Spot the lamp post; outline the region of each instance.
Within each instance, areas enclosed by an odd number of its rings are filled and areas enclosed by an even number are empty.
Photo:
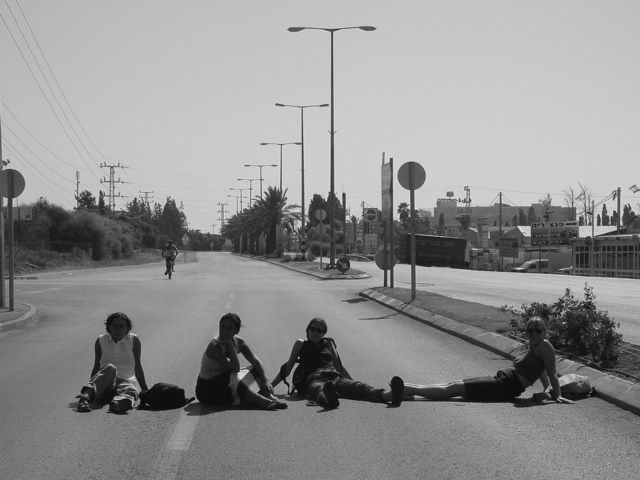
[[[227,197],[234,198],[236,199],[236,214],[240,213],[239,212],[238,205],[238,202],[239,198],[241,202],[242,198],[241,196],[233,195],[227,195]]]
[[[275,164],[246,164],[243,166],[248,167],[258,167],[260,170],[259,178],[260,184],[260,196],[261,200],[263,198],[262,193],[263,189],[262,188],[263,179],[262,170],[265,166],[273,167],[277,167],[277,165]]]
[[[283,147],[286,145],[301,145],[301,142],[276,143],[265,142],[261,142],[260,145],[264,146],[269,145],[276,145],[280,147],[280,177],[279,179],[280,183],[279,187],[281,192],[282,192],[282,186],[283,164]],[[272,166],[276,166],[278,165],[274,165]]]
[[[249,181],[249,188],[250,196],[249,198],[250,202],[249,208],[251,208],[252,204],[252,182],[256,180],[261,180],[259,179],[249,179],[239,178],[236,180],[241,181]]]
[[[239,199],[240,197],[240,211],[243,211],[243,206],[242,202],[243,198],[246,198],[243,195],[243,191],[247,189],[237,188],[229,188],[229,190],[233,190],[241,192],[240,193]]]
[[[300,109],[301,119],[301,178],[301,228],[302,232],[300,249],[303,254],[305,253],[305,179],[304,150],[304,109],[316,107],[328,107],[330,104],[306,105],[293,105],[277,103],[275,105],[279,107],[291,107]]]
[[[330,236],[330,258],[328,268],[335,268],[335,201],[334,174],[335,153],[334,142],[335,131],[334,126],[334,33],[341,30],[354,29],[359,29],[365,31],[374,31],[377,27],[369,26],[352,26],[350,27],[332,28],[310,27],[289,27],[287,31],[295,33],[304,30],[322,30],[330,33],[331,49],[331,84],[331,93],[330,104],[331,118],[330,135],[331,139],[330,156],[330,197],[329,214]]]

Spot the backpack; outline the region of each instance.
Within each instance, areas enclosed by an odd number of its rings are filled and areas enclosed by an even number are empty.
[[[183,407],[194,400],[195,397],[186,398],[184,389],[172,384],[160,382],[155,384],[146,392],[140,394],[140,403],[137,409],[150,410],[163,410],[179,408]]]
[[[561,395],[566,398],[571,400],[575,400],[589,397],[593,394],[594,390],[591,386],[589,377],[572,373],[560,376],[558,379],[560,385]]]
[[[298,365],[293,371],[291,386],[286,379],[286,368],[287,364],[285,362],[280,368],[280,377],[288,388],[288,394],[293,396],[296,392],[300,395],[304,395],[307,387],[307,377],[312,372],[304,372],[303,367],[299,357],[296,361]],[[335,365],[336,368],[341,371],[341,375],[348,378],[352,378],[342,363],[337,350],[337,346],[334,339],[330,337],[324,337],[324,340],[331,342],[338,357],[339,365]]]

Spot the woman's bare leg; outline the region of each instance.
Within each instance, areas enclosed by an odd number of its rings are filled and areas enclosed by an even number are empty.
[[[410,395],[416,395],[433,400],[444,400],[456,397],[464,397],[466,394],[466,390],[462,380],[458,380],[450,383],[444,384],[419,385],[415,384],[405,383],[404,393]]]

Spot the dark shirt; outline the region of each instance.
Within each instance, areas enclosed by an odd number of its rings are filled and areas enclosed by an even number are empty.
[[[333,360],[328,344],[329,340],[323,338],[318,344],[308,341],[304,341],[299,355],[301,367],[307,376],[312,373],[318,370],[335,370],[335,366]]]

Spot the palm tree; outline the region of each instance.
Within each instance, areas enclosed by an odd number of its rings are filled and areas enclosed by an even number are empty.
[[[290,234],[293,230],[295,221],[300,220],[300,214],[291,210],[294,208],[300,208],[296,206],[287,206],[286,190],[284,191],[270,186],[262,199],[257,200],[253,207],[256,211],[257,215],[256,221],[259,223],[261,232],[266,235],[266,242],[265,249],[267,253],[273,253],[277,247],[277,226],[282,225],[283,230]]]

